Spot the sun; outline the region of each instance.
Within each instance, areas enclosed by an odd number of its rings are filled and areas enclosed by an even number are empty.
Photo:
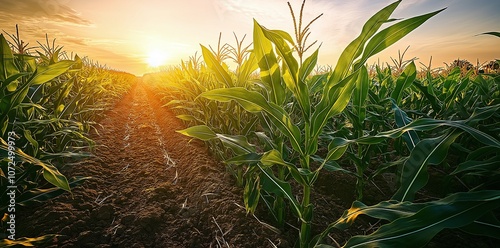
[[[165,52],[156,50],[157,51],[151,51],[148,53],[147,62],[149,66],[153,67],[157,67],[162,65],[166,63],[168,55],[167,57],[167,54]]]

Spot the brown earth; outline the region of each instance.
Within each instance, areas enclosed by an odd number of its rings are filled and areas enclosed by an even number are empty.
[[[19,209],[18,232],[17,237],[34,237],[50,234],[61,234],[45,247],[295,247],[298,234],[296,229],[299,225],[290,212],[286,227],[280,232],[268,226],[272,222],[262,205],[257,209],[256,218],[243,209],[242,189],[235,186],[235,182],[223,165],[217,162],[209,153],[202,142],[192,140],[174,131],[185,128],[170,110],[162,107],[159,99],[145,83],[138,83],[106,116],[92,138],[98,143],[95,157],[65,166],[62,170],[66,176],[92,176],[84,184],[73,189],[71,194],[66,194],[29,209]],[[313,191],[312,200],[315,204],[313,229],[318,232],[342,215],[343,211],[349,208],[355,196],[355,178],[346,174],[325,172],[320,176]],[[491,247],[487,244],[479,242],[462,233],[443,232],[431,243],[429,247]],[[331,245],[343,244],[351,235],[369,233],[381,224],[375,220],[360,218],[356,225],[346,231],[334,231],[327,242]],[[366,202],[370,205],[389,198],[392,185],[385,177],[367,186],[364,192]]]

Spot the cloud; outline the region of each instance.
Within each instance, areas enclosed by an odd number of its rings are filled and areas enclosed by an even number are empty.
[[[93,24],[88,20],[83,18],[73,9],[64,4],[64,0],[25,0],[21,1],[17,0],[0,0],[0,10],[1,18],[4,23],[6,21],[18,23],[20,19],[25,21],[30,20],[38,20],[43,19],[58,23],[87,26]]]

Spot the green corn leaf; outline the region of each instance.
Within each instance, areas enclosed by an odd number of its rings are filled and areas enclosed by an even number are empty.
[[[75,64],[75,61],[69,60],[64,60],[48,66],[38,66],[37,70],[35,72],[30,79],[28,85],[30,86],[39,85],[47,82],[59,76],[67,71],[71,66]]]
[[[329,171],[332,172],[336,172],[338,171],[356,176],[356,173],[347,169],[342,168],[340,164],[333,160],[327,161],[321,157],[316,155],[312,155],[311,158],[314,161],[320,164],[321,164],[323,170]],[[318,172],[318,176],[320,172]]]
[[[59,172],[57,168],[50,164],[43,162],[38,159],[31,156],[25,153],[17,147],[15,151],[16,155],[16,158],[23,161],[39,166],[43,168],[43,175],[46,181],[53,185],[69,192],[70,192],[70,187],[67,180],[65,176]],[[8,144],[0,137],[0,150],[3,150],[4,152],[8,152]]]
[[[459,74],[457,79],[456,80],[452,80],[453,88],[449,95],[445,98],[444,103],[444,109],[441,111],[445,112],[453,106],[454,106],[457,101],[457,95],[464,91],[470,83],[470,78],[469,80],[470,75],[464,78],[460,78],[460,74]],[[472,71],[469,72],[472,73]]]
[[[423,118],[414,121],[407,125],[403,127],[388,131],[378,133],[377,135],[369,136],[365,136],[348,142],[355,142],[363,144],[375,144],[380,142],[387,138],[398,138],[404,133],[411,130],[422,131],[428,131],[436,128],[445,126],[450,127],[457,128],[468,133],[478,141],[486,145],[495,147],[500,148],[500,142],[490,135],[487,134],[468,125],[466,125],[464,121],[459,121],[439,120],[433,119]]]
[[[320,91],[324,86],[324,85],[328,78],[328,74],[324,73],[326,74],[316,75],[312,76],[311,80],[309,80],[309,91],[311,95],[313,95]]]
[[[494,209],[493,211],[487,213],[480,218],[474,221],[470,224],[459,228],[463,231],[470,233],[474,235],[483,236],[487,236],[489,237],[498,239],[498,233],[500,233],[500,222],[497,218],[493,213]]]
[[[83,91],[79,91],[77,95],[73,97],[69,103],[65,106],[63,105],[64,108],[63,109],[58,116],[58,118],[62,118],[66,116],[69,118],[74,114],[75,110],[78,106],[80,101],[84,98],[83,93]]]
[[[247,213],[254,213],[259,201],[260,195],[260,178],[258,177],[254,177],[256,178],[251,178],[248,180],[246,182],[243,194],[244,196],[244,202]]]
[[[430,164],[440,164],[446,157],[450,146],[461,133],[459,132],[451,132],[437,138],[427,139],[420,141],[411,152],[411,153],[408,159],[404,164],[402,169],[399,181],[401,185],[392,198],[392,199],[400,201],[412,201],[415,193],[427,184],[428,179],[427,166]]]
[[[283,108],[271,102],[269,102],[259,93],[254,91],[250,91],[244,88],[234,87],[236,88],[216,89],[202,93],[200,96],[208,99],[226,102],[233,100],[237,102],[247,111],[255,113],[264,111],[276,127],[285,135],[289,138],[292,146],[295,150],[302,153],[301,142],[301,136],[299,128],[293,124],[289,115]]]
[[[376,231],[370,235],[354,236],[345,244],[345,247],[421,247],[431,240],[435,235],[444,229],[449,228],[460,228],[471,224],[493,209],[497,209],[500,203],[500,191],[481,191],[473,192],[457,193],[436,201],[432,202],[411,216],[399,218],[389,223],[382,226]]]
[[[56,186],[69,192],[70,192],[70,187],[66,177],[58,171],[58,170],[55,166],[48,164],[43,164],[43,169],[44,167],[43,174],[44,178],[50,183]]]
[[[414,61],[413,61],[409,64],[408,64],[402,73],[398,78],[396,82],[396,86],[391,95],[391,98],[395,100],[395,104],[399,105],[401,102],[402,97],[404,90],[410,86],[416,78],[417,73],[416,72],[416,67]]]
[[[246,154],[238,155],[229,159],[225,160],[224,163],[229,164],[247,164],[254,165],[261,161],[262,155],[263,154],[252,153],[248,153]]]
[[[253,113],[257,113],[262,111],[266,108],[270,108],[269,104],[264,97],[259,93],[254,91],[250,91],[244,88],[240,87],[236,87],[232,88],[221,88],[201,93],[199,97],[204,97],[208,99],[213,100],[224,102],[228,102],[232,100],[236,101],[246,110]]]
[[[311,129],[311,139],[317,139],[323,128],[326,125],[330,118],[342,112],[348,104],[353,90],[354,90],[355,84],[354,79],[358,78],[357,77],[357,73],[350,75],[342,80],[338,85],[343,85],[339,92],[339,97],[335,98],[331,98],[326,95],[323,95],[321,101],[317,106],[312,116]],[[314,154],[318,147],[311,147],[307,149],[309,154]],[[335,102],[330,102],[330,99],[335,99]]]
[[[500,172],[497,171],[500,169],[500,155],[498,155],[491,158],[484,160],[468,160],[459,164],[455,170],[451,173],[451,175],[455,175],[461,173],[474,173],[475,175],[480,174],[491,176],[491,175],[500,173]]]
[[[358,217],[362,215],[367,215],[374,218],[385,220],[390,222],[402,218],[411,216],[423,208],[430,205],[430,203],[416,203],[408,202],[386,201],[379,202],[376,205],[368,206],[359,201],[354,201],[352,204],[350,209],[344,211],[343,215],[339,219],[332,223],[320,234],[313,239],[314,243],[314,247],[319,247],[321,240],[325,238],[330,233],[333,228],[337,229],[344,230],[351,226]]]
[[[257,58],[254,52],[251,52],[248,57],[238,69],[237,74],[238,78],[238,82],[237,87],[242,87],[246,85],[247,83],[251,78],[251,74],[256,70],[260,67],[259,66]]]
[[[484,32],[486,33],[481,33],[485,35],[490,35],[495,36],[500,38],[500,32]]]
[[[414,80],[413,85],[424,94],[427,100],[430,104],[433,110],[437,113],[441,111],[441,108],[442,104],[433,92],[429,91],[429,88],[428,88],[424,86],[420,83]]]
[[[217,138],[217,136],[208,126],[204,125],[199,125],[176,131],[177,132],[190,137],[196,138],[201,140],[206,141]]]
[[[465,160],[480,160],[480,159],[485,157],[496,156],[498,153],[498,148],[493,147],[489,146],[483,146],[485,147],[481,147],[473,151],[468,152],[467,159]]]
[[[77,83],[77,77],[74,77],[73,80],[70,80],[68,81],[64,84],[59,84],[61,85],[60,87],[62,88],[57,99],[54,104],[55,106],[59,106],[64,103],[65,98],[67,98],[70,93],[75,82]],[[59,90],[59,87],[54,87],[58,90]]]
[[[17,79],[23,76],[27,75],[27,73],[19,73],[12,75],[9,77],[2,83],[3,87],[1,88],[2,90],[5,89],[10,92],[13,92],[18,88],[19,82]]]
[[[352,225],[357,218],[359,216],[363,214],[371,217],[388,221],[393,221],[403,217],[408,217],[414,214],[423,208],[430,205],[430,203],[417,203],[407,202],[387,201],[383,201],[376,204],[372,206],[368,206],[358,201],[354,201],[350,209],[345,211],[341,218],[338,219],[334,224],[336,228],[341,229],[345,229]]]
[[[255,147],[248,143],[248,141],[246,137],[241,135],[232,135],[216,134],[216,137],[220,139],[226,147],[230,148],[237,154],[246,154],[251,152],[255,152]]]
[[[274,54],[272,43],[265,37],[259,24],[254,20],[253,40],[255,57],[257,59],[260,70],[260,79],[270,87],[265,87],[270,91],[271,101],[279,105],[283,104],[285,97],[285,89],[281,82],[281,77],[280,70],[275,53]]]
[[[369,58],[381,51],[385,49],[396,42],[421,25],[430,18],[434,16],[445,9],[442,9],[437,11],[423,15],[414,17],[394,24],[378,33],[371,38],[366,47],[362,57],[361,62],[363,63]]]
[[[33,147],[33,156],[36,157],[38,152],[39,145],[37,141],[32,137],[31,132],[31,131],[26,129],[25,131],[24,129],[24,136],[29,142]]]
[[[231,77],[227,72],[219,63],[211,51],[202,45],[200,45],[202,49],[202,52],[204,60],[207,65],[214,73],[218,81],[222,83],[228,87],[234,87],[234,85],[233,81]]]
[[[392,105],[392,110],[394,111],[395,115],[395,121],[397,126],[399,127],[403,127],[411,123],[412,119],[408,117],[408,115],[402,110],[398,107],[394,99],[392,98],[391,97]],[[420,140],[417,133],[413,130],[410,130],[402,134],[404,140],[410,152],[413,149]]]
[[[197,138],[201,140],[206,141],[214,139],[218,139],[227,147],[232,149],[235,153],[239,155],[244,154],[251,153],[255,152],[255,147],[248,143],[247,137],[240,135],[233,135],[217,134],[211,130],[208,126],[204,125],[199,125],[197,126],[193,126],[182,130],[176,131],[182,134],[187,136]]]
[[[5,38],[3,34],[0,34],[0,81],[3,81],[12,76],[19,73],[19,71],[15,65],[13,55],[9,45]]]
[[[298,201],[294,197],[291,189],[291,185],[287,182],[283,181],[279,179],[274,176],[272,171],[270,168],[264,169],[261,165],[257,165],[260,169],[262,175],[261,180],[262,189],[268,192],[283,196],[289,200],[291,204],[292,210],[296,213],[298,217],[302,219],[302,208]]]
[[[476,108],[474,110],[470,117],[464,122],[467,124],[473,126],[477,125],[480,121],[487,119],[496,114],[497,114],[497,112],[500,108],[500,104],[496,104],[496,105],[489,106]]]
[[[361,34],[348,45],[344,50],[340,56],[337,63],[334,71],[328,83],[329,85],[334,84],[342,80],[347,74],[356,59],[361,55],[366,42],[372,37],[387,20],[400,3],[402,1],[396,1],[379,11],[370,18],[363,26]]]
[[[286,32],[274,30],[269,30],[257,23],[255,23],[260,26],[260,28],[266,38],[272,42],[275,46],[278,54],[283,60],[283,65],[290,73],[293,77],[294,82],[293,83],[293,87],[297,86],[297,79],[299,66],[297,60],[293,56],[291,47],[287,44],[286,40],[283,36]],[[288,34],[284,36],[289,36]]]
[[[54,188],[42,189],[37,188],[24,193],[16,199],[16,203],[22,206],[26,207],[34,203],[38,203],[43,202],[58,196],[64,193],[65,191],[59,188],[55,187]],[[72,188],[82,184],[87,180],[92,177],[75,177],[71,178],[69,184]]]
[[[366,105],[365,103],[368,95],[369,85],[369,81],[367,68],[364,66],[362,66],[360,72],[356,81],[356,86],[353,92],[353,97],[352,101],[353,107],[354,112],[357,117],[359,123],[361,126],[364,122],[366,114]]]
[[[489,191],[485,191],[456,193],[444,198],[435,201],[420,203],[389,201],[384,201],[371,206],[368,206],[358,201],[353,202],[351,208],[345,211],[341,218],[329,225],[327,229],[315,238],[317,246],[324,237],[334,228],[341,229],[347,229],[360,215],[367,215],[373,218],[385,220],[390,222],[388,225],[395,229],[391,231],[398,232],[394,223],[398,222],[406,229],[407,233],[402,232],[400,237],[395,236],[391,237],[389,232],[391,232],[390,228],[385,228],[387,232],[383,235],[387,235],[387,240],[402,238],[412,242],[413,237],[409,229],[413,229],[417,232],[426,232],[425,228],[435,229],[433,231],[439,231],[438,225],[443,225],[446,221],[450,228],[460,228],[466,231],[472,230],[472,227],[479,227],[474,233],[481,235],[497,234],[500,227],[495,217],[491,218],[491,212],[482,212],[475,210],[471,213],[459,213],[459,212],[474,204],[479,205],[483,203],[489,204],[494,209],[494,203],[499,201],[500,191]],[[470,224],[455,225],[452,218],[456,218],[460,219],[461,214],[480,216],[469,221]],[[380,229],[370,235],[359,237],[352,237],[356,239],[362,238],[368,242]],[[424,212],[428,212],[437,217],[434,219],[430,216],[426,216]],[[376,247],[385,247],[378,243],[372,245]],[[433,237],[427,237],[425,243]],[[478,230],[485,230],[482,234]],[[459,215],[452,216],[457,213]]]
[[[68,70],[75,62],[68,60],[64,60],[48,66],[39,66],[24,85],[16,91],[14,95],[12,96],[8,111],[16,107],[24,100],[28,93],[31,86],[38,85],[45,83],[59,76]]]
[[[316,67],[319,51],[319,49],[315,49],[317,50],[307,58],[304,61],[302,65],[299,69],[299,77],[298,77],[301,82],[306,82],[306,80],[309,75],[314,69],[315,65]]]
[[[307,84],[303,81],[299,80],[299,66],[297,60],[293,56],[293,51],[286,41],[291,38],[286,32],[282,31],[273,30],[269,30],[264,27],[260,26],[263,33],[265,37],[271,41],[275,46],[277,54],[281,57],[283,61],[282,66],[283,70],[283,74],[282,76],[286,86],[291,90],[295,97],[298,101],[300,108],[301,106],[303,116],[305,121],[308,122],[311,110],[309,94]]]
[[[1,129],[0,131],[2,135],[5,134],[7,128],[9,123],[9,118],[7,114],[5,114],[2,118],[1,120],[0,118]]]
[[[307,182],[305,180],[302,176],[298,169],[294,165],[283,160],[281,153],[277,150],[273,149],[263,154],[256,154],[255,152],[251,152],[246,154],[240,155],[224,161],[225,163],[230,164],[244,164],[255,165],[260,162],[259,169],[266,168],[270,167],[274,165],[281,165],[286,167],[290,172],[296,181],[303,185]]]
[[[348,147],[349,143],[347,140],[340,138],[335,137],[329,144],[328,147],[328,151],[327,155],[324,160],[323,164],[319,167],[318,171],[322,166],[330,161],[335,160],[337,160],[344,154]]]
[[[300,170],[295,167],[295,165],[288,162],[284,161],[281,154],[278,150],[272,150],[263,154],[263,155],[260,160],[261,164],[265,166],[280,165],[284,166],[288,169],[292,176],[299,184],[304,185],[307,183],[305,177],[298,171]]]
[[[178,115],[175,117],[185,121],[191,121],[198,120],[195,116],[186,114],[180,114],[182,115]]]

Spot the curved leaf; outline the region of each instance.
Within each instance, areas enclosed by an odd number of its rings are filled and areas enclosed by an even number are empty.
[[[427,164],[440,164],[446,157],[450,146],[461,133],[459,132],[451,132],[437,138],[423,140],[417,144],[411,153],[408,159],[404,164],[399,181],[401,185],[392,198],[392,199],[400,201],[412,201],[415,193],[424,186],[426,185],[428,179],[427,168]]]
[[[472,136],[478,141],[486,145],[495,147],[500,148],[500,142],[493,137],[481,131],[467,125],[466,125],[464,121],[460,121],[439,120],[426,118],[422,118],[414,121],[409,124],[405,126],[400,128],[378,133],[377,135],[369,136],[364,136],[360,138],[350,141],[351,142],[355,142],[363,144],[374,144],[378,143],[382,141],[386,138],[398,138],[404,133],[411,130],[422,131],[426,131],[445,126],[456,128],[460,129],[468,133]]]
[[[411,123],[412,119],[408,117],[408,115],[402,110],[397,106],[395,101],[392,97],[391,99],[392,103],[392,109],[394,112],[396,125],[399,127],[403,127]],[[413,149],[420,140],[417,133],[413,130],[410,130],[402,134],[404,140],[410,152]]]
[[[254,91],[250,91],[244,88],[238,87],[233,87],[235,88],[217,89],[202,93],[200,96],[208,99],[226,102],[233,100],[239,103],[247,111],[255,113],[264,111],[276,127],[285,135],[289,138],[292,146],[295,150],[302,153],[301,142],[301,133],[297,126],[293,124],[289,115],[283,108],[271,102],[269,102],[259,93]]]
[[[48,66],[38,66],[37,70],[35,72],[29,82],[28,85],[32,86],[33,85],[37,85],[45,83],[66,72],[70,67],[76,63],[75,61],[69,60],[63,60],[53,64],[52,64]]]
[[[430,18],[437,14],[445,9],[444,7],[443,9],[423,15],[414,17],[397,23],[381,31],[372,37],[368,43],[363,54],[361,61],[363,63],[369,58],[381,51],[385,49],[396,42],[421,25]]]
[[[202,52],[204,60],[206,64],[214,73],[218,81],[224,84],[228,87],[234,87],[234,85],[233,81],[231,77],[227,72],[219,63],[215,57],[209,49],[202,45],[200,45],[202,49]]]
[[[416,78],[417,73],[416,72],[416,67],[414,61],[413,61],[409,64],[408,64],[402,73],[398,78],[396,82],[396,86],[391,94],[391,98],[395,100],[395,104],[400,104],[403,93],[404,90],[410,86]]]
[[[251,152],[255,152],[255,147],[248,143],[248,141],[246,137],[241,135],[232,135],[216,134],[216,137],[220,139],[225,146],[230,148],[237,154],[245,154]]]
[[[196,138],[201,140],[206,141],[213,139],[217,137],[216,135],[208,126],[204,125],[199,125],[176,131],[177,132],[190,137]]]
[[[60,173],[56,167],[50,164],[43,162],[38,159],[31,156],[25,153],[17,147],[15,150],[16,155],[16,159],[30,163],[39,166],[43,168],[43,175],[46,180],[53,185],[69,192],[71,192],[67,179],[64,175]],[[0,150],[4,150],[5,152],[9,152],[9,147],[7,143],[0,137]]]
[[[348,45],[344,50],[340,56],[337,63],[334,71],[328,83],[329,84],[333,84],[338,82],[344,78],[353,64],[356,59],[361,55],[366,42],[370,39],[387,20],[401,2],[402,1],[396,1],[379,11],[370,18],[363,26],[361,34]]]
[[[270,91],[270,100],[276,104],[280,105],[284,102],[285,98],[285,89],[281,82],[281,76],[278,62],[271,43],[264,35],[261,26],[254,20],[253,40],[255,57],[257,59],[260,70],[260,79],[264,82],[269,86],[268,91]]]
[[[293,195],[290,184],[277,178],[273,175],[272,170],[268,168],[266,169],[261,166],[260,164],[257,165],[262,173],[261,181],[262,189],[272,193],[285,196],[290,202],[292,207],[292,210],[296,213],[298,217],[302,219],[302,208],[298,201],[297,201]]]
[[[14,62],[14,58],[11,50],[9,45],[6,40],[3,34],[0,34],[0,81],[3,81],[15,74],[19,74],[19,71],[15,65]]]
[[[353,95],[352,103],[354,112],[357,117],[359,125],[363,125],[366,114],[366,105],[365,103],[368,95],[369,85],[369,81],[367,68],[364,66],[362,66],[360,72],[356,81],[356,86],[354,90]]]
[[[495,32],[494,31],[490,32],[480,33],[482,34],[495,36],[500,38],[500,32]]]
[[[486,213],[499,207],[500,201],[500,191],[482,191],[480,192],[474,192],[458,193],[432,203],[411,216],[400,218],[388,224],[383,225],[376,231],[369,235],[355,236],[348,241],[345,246],[353,248],[356,247],[420,247],[424,245],[434,237],[439,232],[446,228],[459,228],[470,224],[481,217]]]

